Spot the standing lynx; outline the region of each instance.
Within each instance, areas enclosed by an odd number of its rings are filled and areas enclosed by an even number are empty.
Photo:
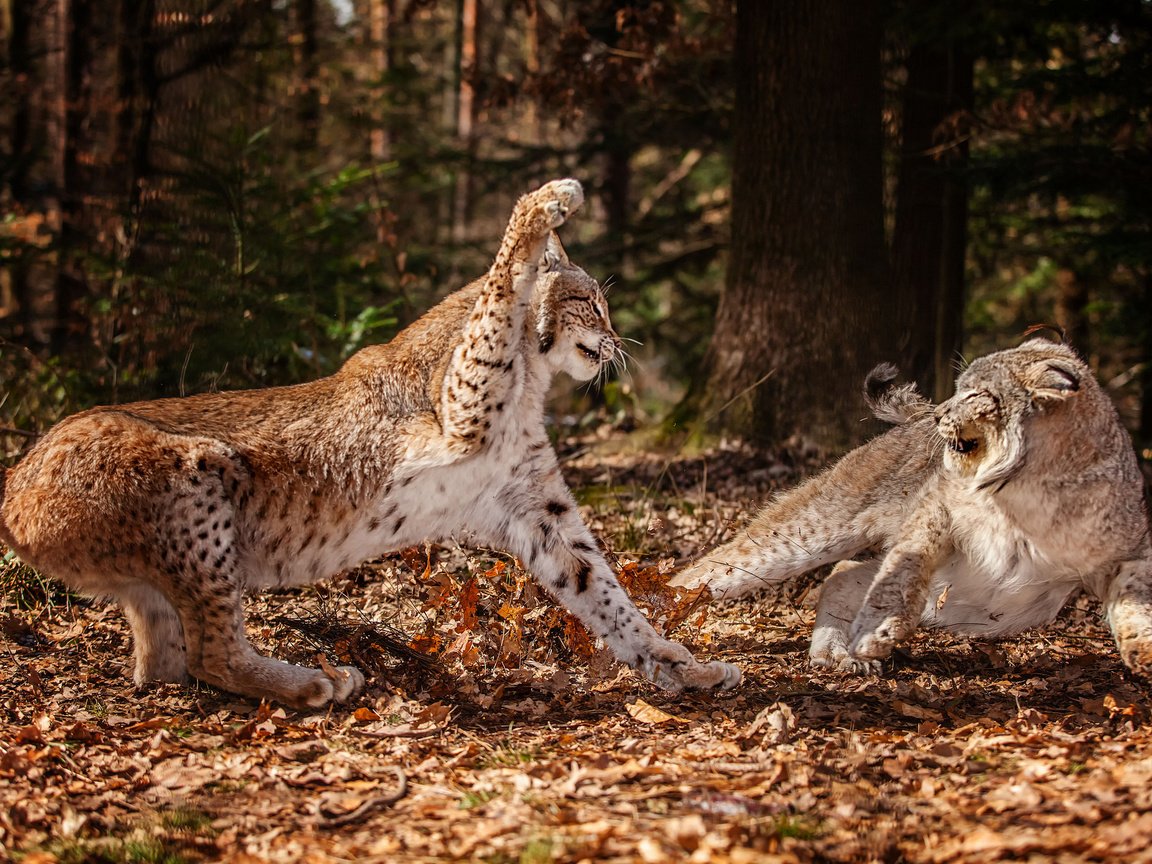
[[[975,360],[959,377],[955,396],[935,407],[910,386],[891,387],[896,369],[881,365],[869,377],[867,392],[877,416],[901,425],[851,452],[832,468],[771,502],[735,540],[709,553],[673,580],[678,585],[708,584],[717,597],[738,597],[765,585],[778,584],[823,565],[842,561],[823,586],[810,653],[812,664],[859,671],[872,670],[920,625],[994,638],[1051,622],[1071,595],[1083,588],[1101,601],[1126,666],[1152,674],[1152,548],[1142,498],[1142,479],[1131,443],[1110,400],[1075,353],[1064,345],[1036,339]],[[881,556],[861,561],[847,560],[875,549]]]
[[[233,692],[309,708],[346,700],[364,684],[363,675],[349,666],[333,673],[291,665],[259,655],[245,637],[241,597],[246,590],[313,582],[389,550],[454,536],[507,550],[521,559],[546,587],[622,660],[667,688],[735,686],[741,673],[725,663],[699,664],[684,647],[659,636],[622,590],[584,523],[560,474],[543,423],[545,392],[556,371],[587,381],[618,355],[619,346],[598,283],[568,261],[552,233],[584,200],[579,182],[559,179],[518,200],[488,275],[449,297],[387,344],[363,349],[331,377],[291,387],[219,393],[92,409],[57,424],[0,483],[0,537],[27,562],[82,592],[112,597],[122,606],[133,631],[136,681],[186,681],[188,675]]]

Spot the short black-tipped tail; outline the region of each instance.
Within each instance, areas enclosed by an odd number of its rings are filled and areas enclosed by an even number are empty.
[[[865,378],[865,398],[874,415],[879,419],[894,424],[902,424],[921,416],[932,407],[932,403],[918,392],[914,383],[895,384],[899,373],[897,367],[889,363],[882,363],[873,368]]]

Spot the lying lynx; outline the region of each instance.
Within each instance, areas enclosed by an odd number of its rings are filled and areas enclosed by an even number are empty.
[[[837,465],[769,504],[737,538],[704,557],[673,580],[682,585],[708,584],[716,597],[733,598],[833,562],[841,562],[823,586],[810,652],[811,664],[870,672],[920,625],[974,635],[1002,636],[1050,623],[1071,595],[1081,587],[1100,599],[1125,663],[1137,672],[1152,672],[1152,551],[1142,499],[1142,480],[1130,441],[1114,408],[1085,365],[1068,347],[1037,339],[975,360],[958,378],[956,395],[935,408],[909,385],[892,387],[896,369],[883,365],[872,372],[865,388],[879,418],[902,424],[846,455]],[[883,551],[879,559],[848,561],[871,548]]]
[[[0,537],[31,565],[85,593],[111,596],[123,606],[134,635],[135,680],[181,682],[190,675],[226,690],[303,707],[345,701],[365,683],[355,668],[323,671],[295,666],[259,655],[245,638],[241,596],[245,590],[313,582],[381,553],[430,540],[459,536],[513,552],[619,658],[667,688],[735,686],[741,673],[725,663],[700,664],[684,647],[661,638],[627,597],[582,520],[560,473],[543,424],[545,392],[554,373],[564,371],[579,381],[593,378],[620,351],[598,283],[568,261],[552,233],[584,200],[579,182],[559,179],[518,200],[489,274],[443,301],[388,344],[363,349],[331,377],[291,387],[211,394],[93,409],[57,424],[0,483]]]

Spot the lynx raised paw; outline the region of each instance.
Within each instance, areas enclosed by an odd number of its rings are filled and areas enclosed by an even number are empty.
[[[678,643],[667,642],[661,646],[657,646],[646,655],[638,658],[637,667],[652,681],[666,690],[677,691],[688,689],[730,689],[738,685],[742,679],[742,674],[738,667],[718,661],[699,663],[686,648]]]
[[[533,225],[534,233],[543,233],[559,227],[582,205],[584,198],[581,184],[576,179],[562,179],[549,182],[528,196],[523,203],[533,209],[532,216],[539,220],[539,225]]]

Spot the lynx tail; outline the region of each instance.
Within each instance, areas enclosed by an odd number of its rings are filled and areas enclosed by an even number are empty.
[[[865,379],[865,398],[874,415],[879,419],[897,425],[903,424],[923,416],[933,408],[932,403],[918,392],[914,383],[904,384],[895,384],[899,372],[893,364],[883,363],[873,368]]]

